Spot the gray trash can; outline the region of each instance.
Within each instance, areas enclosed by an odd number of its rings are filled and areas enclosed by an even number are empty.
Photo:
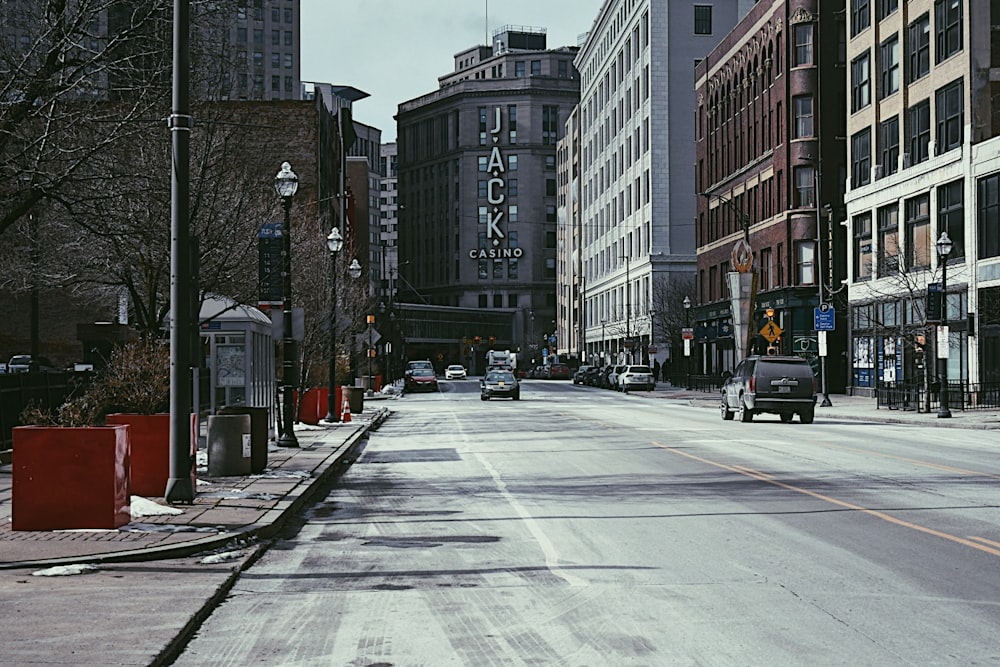
[[[209,476],[231,476],[248,475],[251,471],[251,415],[216,415],[208,417],[207,446]]]
[[[218,414],[223,415],[249,415],[251,420],[251,434],[250,473],[259,474],[265,470],[268,460],[268,429],[269,409],[265,407],[253,407],[238,405],[226,406],[219,409]]]

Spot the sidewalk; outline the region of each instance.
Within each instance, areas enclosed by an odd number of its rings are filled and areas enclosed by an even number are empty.
[[[352,422],[317,426],[297,425],[296,432],[300,448],[279,448],[273,444],[269,446],[267,467],[261,475],[211,478],[204,477],[204,460],[199,460],[199,476],[196,497],[192,504],[169,506],[160,498],[132,500],[133,521],[117,530],[69,531],[15,531],[11,530],[12,496],[12,465],[0,465],[0,569],[49,567],[54,565],[145,561],[180,557],[270,537],[308,500],[311,493],[325,480],[337,473],[352,455],[354,446],[365,434],[388,416],[389,410],[372,400],[361,414],[352,415]]]

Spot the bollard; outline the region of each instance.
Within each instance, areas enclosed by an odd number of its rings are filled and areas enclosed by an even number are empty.
[[[217,415],[208,417],[208,476],[228,476],[249,475],[251,471],[251,417],[247,415]]]

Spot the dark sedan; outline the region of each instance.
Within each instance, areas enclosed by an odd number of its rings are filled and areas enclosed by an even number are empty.
[[[424,368],[415,368],[406,375],[404,383],[404,393],[408,392],[427,391],[439,391],[438,382],[433,370]]]
[[[481,381],[481,400],[485,401],[494,398],[510,398],[514,400],[519,400],[520,396],[520,385],[513,373],[509,371],[490,370]]]

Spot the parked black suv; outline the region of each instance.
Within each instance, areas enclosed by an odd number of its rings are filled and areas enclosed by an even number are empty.
[[[750,356],[743,360],[726,380],[721,391],[721,412],[723,420],[731,420],[736,412],[742,422],[750,422],[755,414],[766,413],[778,414],[783,422],[790,422],[796,413],[803,424],[813,423],[816,398],[814,374],[808,360],[800,357],[790,356]]]

